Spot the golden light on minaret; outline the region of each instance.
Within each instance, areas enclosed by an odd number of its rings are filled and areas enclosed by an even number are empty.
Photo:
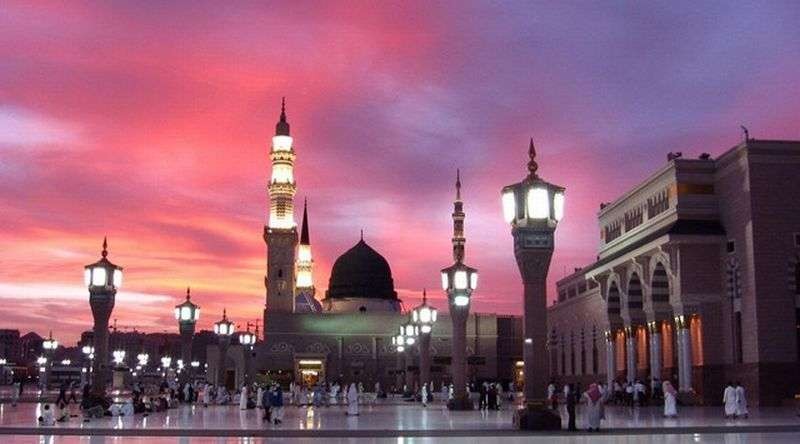
[[[296,226],[293,213],[293,199],[296,192],[296,185],[293,172],[294,167],[295,153],[293,149],[293,140],[289,133],[289,125],[286,120],[285,107],[285,101],[282,101],[280,120],[276,126],[276,133],[272,140],[271,156],[272,166],[272,174],[269,186],[270,205],[269,228],[274,229],[291,229]]]

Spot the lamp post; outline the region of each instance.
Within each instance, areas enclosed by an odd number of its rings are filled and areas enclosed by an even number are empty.
[[[437,310],[427,304],[426,290],[423,290],[423,303],[412,310],[412,322],[419,327],[420,374],[420,387],[431,383],[430,376],[430,344],[432,328],[437,319]]]
[[[116,366],[123,366],[126,355],[126,351],[124,350],[116,350],[112,352],[113,358],[113,360]]]
[[[224,308],[222,319],[214,324],[214,332],[218,338],[218,345],[219,353],[218,362],[216,368],[216,375],[215,380],[217,385],[222,385],[224,381],[225,365],[227,354],[227,349],[230,343],[230,339],[234,332],[235,328],[234,323],[228,320],[226,315],[226,311]]]
[[[122,268],[110,262],[107,258],[107,241],[104,237],[102,257],[98,262],[85,266],[84,279],[90,294],[89,300],[92,311],[94,322],[93,330],[94,346],[96,350],[96,358],[93,362],[92,392],[99,396],[105,396],[106,385],[108,381],[108,364],[109,360],[108,351],[108,327],[110,316],[114,306],[116,291],[121,286],[122,276]]]
[[[49,376],[53,363],[53,356],[55,351],[58,347],[58,341],[54,339],[52,335],[52,331],[50,331],[48,338],[44,339],[42,343],[42,347],[44,351],[44,355],[46,358],[46,365],[44,365],[45,370],[41,375],[43,379],[41,382],[41,384],[46,391],[49,380]]]
[[[189,363],[191,360],[193,336],[195,332],[195,327],[200,314],[200,307],[191,302],[190,288],[187,286],[185,301],[175,306],[174,310],[175,318],[179,324],[179,329],[181,340],[181,359],[183,363]],[[187,381],[189,377],[188,371],[181,371],[180,376],[181,383]]]
[[[441,270],[442,288],[448,293],[449,311],[453,326],[451,367],[453,380],[453,399],[448,402],[448,408],[452,410],[471,410],[473,406],[466,389],[466,326],[472,294],[477,286],[478,274],[477,270],[468,266],[463,263],[465,254],[464,219],[463,204],[460,193],[461,184],[459,172],[457,173],[456,190],[456,197],[453,214],[454,232],[452,240],[454,264]]]
[[[412,395],[415,393],[414,386],[414,373],[412,369],[414,362],[414,358],[413,347],[416,343],[419,333],[419,329],[417,325],[411,322],[406,322],[401,327],[401,331],[404,337],[405,347],[405,356],[406,360],[405,369],[405,383],[408,393],[405,393]]]
[[[244,378],[247,385],[251,384],[253,376],[250,367],[250,356],[257,339],[256,334],[250,332],[249,328],[251,324],[248,321],[246,331],[239,334],[239,341],[243,348],[245,376]]]
[[[171,357],[167,355],[162,357],[161,356],[160,362],[161,360],[161,366],[163,370],[163,375],[165,379],[168,377],[168,373],[171,367],[172,361],[172,357]]]
[[[404,368],[404,354],[406,347],[404,334],[405,330],[401,325],[400,329],[400,333],[392,337],[392,343],[397,353],[397,368],[398,370],[395,375],[395,386],[399,389],[403,382],[402,378],[406,371]],[[401,374],[400,369],[403,369]]]
[[[82,371],[86,376],[85,382],[91,383],[92,379],[91,377],[92,373],[95,348],[90,345],[83,345],[81,350],[85,358],[85,362],[87,365]]]
[[[544,397],[548,375],[548,365],[546,356],[547,325],[546,312],[546,279],[554,247],[554,232],[564,213],[564,194],[565,188],[546,182],[537,175],[536,151],[531,138],[529,149],[528,175],[523,181],[504,187],[502,191],[503,216],[506,222],[510,224],[514,243],[514,253],[524,286],[524,342],[523,346],[524,366],[524,395],[528,410],[540,411],[544,406]]]

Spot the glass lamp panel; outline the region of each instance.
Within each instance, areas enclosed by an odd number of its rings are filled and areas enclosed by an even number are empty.
[[[177,308],[177,306],[174,310],[175,319],[178,320],[180,320],[180,308]]]
[[[214,324],[214,333],[216,334],[220,334],[220,328],[219,324]]]
[[[431,312],[431,322],[434,323],[437,321],[438,310],[432,309]]]
[[[195,307],[194,314],[194,319],[195,321],[199,320],[200,314],[200,309],[199,307]]]
[[[469,303],[469,297],[463,295],[459,295],[454,298],[454,304],[457,306],[462,306],[460,307],[467,306]]]
[[[92,270],[92,282],[91,282],[93,286],[106,286],[107,273],[105,268],[101,267],[94,267]]]
[[[553,200],[554,218],[555,216],[556,221],[560,221],[563,218],[565,201],[564,194],[563,192],[555,193]]]
[[[397,351],[403,353],[405,349],[403,345],[397,347]]]
[[[181,320],[186,321],[191,320],[191,311],[190,307],[185,306],[181,308]]]
[[[474,291],[477,287],[478,277],[478,273],[473,271],[470,275],[470,289]]]
[[[467,272],[463,270],[455,271],[454,278],[454,285],[455,289],[463,290],[467,288]]]
[[[419,322],[420,318],[420,314],[419,313],[416,309],[412,311],[412,318],[413,322]],[[424,320],[423,322],[425,322]]]
[[[546,219],[550,216],[549,200],[547,188],[538,187],[529,189],[527,197],[529,217],[536,219]]]
[[[431,310],[427,307],[423,307],[420,311],[419,317],[420,321],[424,323],[428,323],[431,322]]]
[[[442,272],[441,275],[442,290],[447,290],[449,285],[448,286],[449,282],[448,275],[446,272]]]
[[[232,323],[231,322],[228,326],[229,331],[228,334],[230,335],[234,333],[235,329],[235,325]]]
[[[506,222],[511,223],[515,219],[516,213],[516,203],[514,193],[513,191],[508,191],[502,194],[502,199],[503,215]]]
[[[292,144],[293,140],[292,137],[283,135],[276,135],[278,136],[273,136],[272,141],[273,151],[290,151],[292,148]]]
[[[116,287],[120,287],[122,282],[122,271],[118,269],[115,269],[113,273],[113,285]]]
[[[90,269],[86,268],[84,271],[84,280],[85,286],[89,286],[89,285],[91,282],[91,273]]]
[[[426,333],[426,334],[431,332],[432,328],[430,325],[423,325],[421,328],[422,333]]]
[[[415,343],[415,339],[412,337],[407,337],[406,340],[406,345],[413,345]]]

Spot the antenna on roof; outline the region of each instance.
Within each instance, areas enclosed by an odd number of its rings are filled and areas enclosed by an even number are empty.
[[[745,142],[747,142],[751,140],[750,138],[748,129],[743,125],[740,125],[740,127],[743,131]]]

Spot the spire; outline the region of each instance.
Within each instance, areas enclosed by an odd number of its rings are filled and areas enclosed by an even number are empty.
[[[461,188],[460,174],[460,170],[458,168],[457,171],[456,190],[456,200],[461,200],[460,190]]]
[[[187,286],[186,295],[186,301],[189,301],[190,299],[190,287]]]
[[[529,151],[529,157],[530,159],[528,163],[529,177],[530,179],[537,178],[538,163],[535,161],[536,156],[536,152],[532,136],[530,140]]]
[[[307,199],[304,199],[304,205],[301,232],[300,245],[310,245],[310,241],[308,224],[307,207]]]
[[[282,98],[281,111],[279,121],[276,125],[276,135],[289,136],[290,134],[290,127],[288,123],[286,118],[285,105],[285,97]]]
[[[423,305],[426,305],[427,303],[426,289],[424,287],[423,289]]]
[[[227,320],[226,312],[226,308],[224,308],[223,311],[223,320]]]
[[[106,258],[108,254],[107,247],[107,238],[105,235],[102,247],[103,248],[101,254],[103,258]]]

